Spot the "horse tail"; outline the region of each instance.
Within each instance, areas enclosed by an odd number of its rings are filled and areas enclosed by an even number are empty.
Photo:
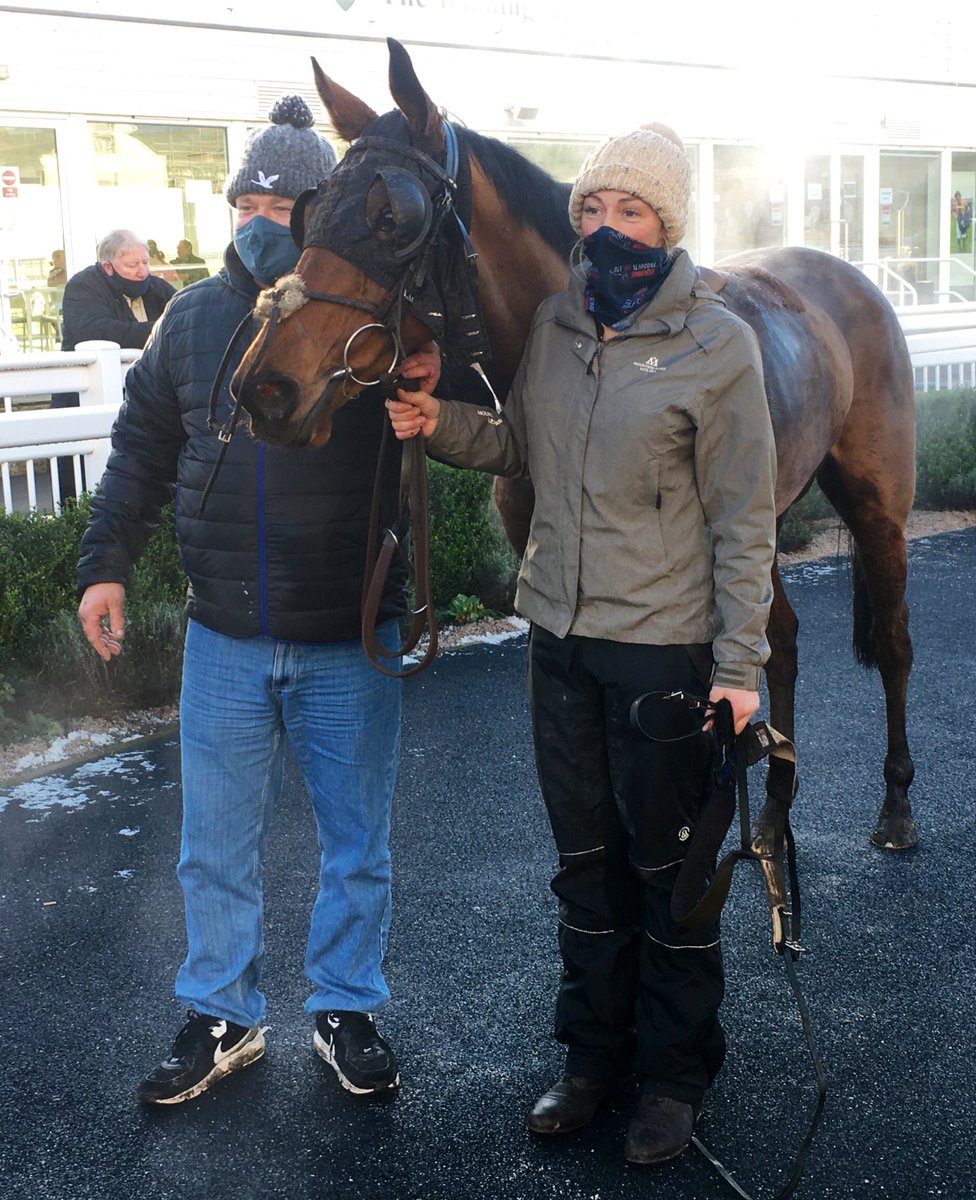
[[[853,650],[856,661],[866,668],[872,668],[878,665],[876,643],[874,633],[874,609],[860,556],[855,545],[852,545],[852,575],[853,591],[852,598],[853,620]]]

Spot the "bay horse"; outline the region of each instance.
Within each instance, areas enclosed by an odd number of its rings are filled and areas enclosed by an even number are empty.
[[[296,202],[292,230],[303,249],[295,274],[264,294],[256,310],[268,318],[234,375],[233,389],[250,415],[253,435],[275,443],[315,446],[329,439],[333,412],[370,382],[390,376],[399,358],[435,336],[446,359],[479,357],[479,335],[487,334],[485,371],[497,396],[504,397],[515,372],[537,304],[566,285],[569,259],[576,237],[567,217],[568,185],[559,184],[504,143],[447,123],[422,87],[406,51],[390,38],[390,90],[397,108],[381,116],[313,65],[317,90],[339,136],[352,145],[331,176]],[[880,670],[886,705],[885,796],[870,841],[883,849],[908,849],[918,842],[907,793],[914,774],[906,733],[906,705],[912,650],[908,629],[906,519],[913,503],[915,460],[914,387],[909,355],[896,315],[881,291],[858,270],[830,254],[803,248],[772,248],[743,253],[701,272],[730,308],[751,326],[759,340],[778,457],[777,508],[779,519],[815,478],[853,538],[853,648],[859,662]],[[774,597],[768,629],[771,654],[766,670],[771,724],[793,741],[798,622],[774,566]],[[519,553],[525,544],[532,503],[531,485],[498,478],[494,495],[509,538]],[[770,837],[775,802],[789,785],[773,761],[766,780],[767,802],[755,826],[759,846]],[[477,298],[452,299],[459,261],[476,253]],[[461,315],[474,326],[458,329]]]

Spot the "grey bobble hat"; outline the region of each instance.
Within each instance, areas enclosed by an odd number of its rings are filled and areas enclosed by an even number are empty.
[[[691,167],[682,141],[670,127],[655,123],[625,134],[612,137],[591,151],[582,166],[571,193],[569,204],[569,216],[575,230],[580,233],[583,202],[587,195],[600,190],[624,191],[643,199],[657,214],[663,223],[666,246],[671,249],[680,244],[685,232],[690,194]]]
[[[239,196],[247,194],[265,194],[295,199],[303,192],[314,187],[332,171],[337,161],[335,151],[325,139],[311,129],[314,119],[305,101],[298,95],[280,98],[269,115],[272,125],[248,134],[242,161],[238,170],[228,178],[224,190],[228,202],[235,207]]]

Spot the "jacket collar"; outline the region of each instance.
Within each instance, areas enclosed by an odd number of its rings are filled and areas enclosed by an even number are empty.
[[[692,260],[683,248],[677,248],[669,274],[658,291],[638,313],[632,325],[618,336],[644,335],[665,332],[672,336],[684,328],[688,313],[699,296],[724,304],[723,300],[703,283]],[[579,274],[572,272],[568,289],[557,297],[554,315],[559,323],[592,336],[594,331],[594,319],[585,311],[583,299],[584,280]]]

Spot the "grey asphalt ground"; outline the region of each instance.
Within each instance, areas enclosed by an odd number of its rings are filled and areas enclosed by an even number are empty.
[[[266,1058],[193,1103],[145,1112],[133,1100],[139,1075],[162,1056],[182,1019],[170,991],[182,953],[181,904],[174,876],[179,820],[178,749],[172,737],[115,753],[0,793],[0,1195],[5,1200],[253,1200],[271,1196],[292,1200],[630,1200],[709,1200],[733,1194],[697,1153],[652,1171],[625,1167],[621,1154],[629,1101],[625,1098],[576,1135],[537,1141],[524,1128],[525,1109],[560,1071],[560,1052],[550,1036],[557,966],[553,899],[546,886],[555,861],[535,782],[526,711],[524,640],[457,652],[407,684],[403,755],[395,811],[395,912],[387,974],[395,996],[380,1022],[401,1057],[403,1088],[390,1103],[347,1095],[311,1050],[302,973],[303,941],[316,878],[314,835],[299,781],[292,770],[273,826],[268,878],[266,987],[271,1025]],[[802,623],[798,713],[801,789],[795,808],[808,953],[799,966],[829,1074],[829,1103],[799,1196],[827,1200],[966,1200],[974,1195],[974,866],[973,600],[976,530],[912,544],[910,593],[916,662],[911,691],[910,730],[917,771],[913,797],[922,842],[916,852],[886,855],[867,844],[882,793],[883,709],[879,680],[851,660],[848,568],[826,560],[787,571],[788,586]],[[784,1179],[813,1098],[810,1069],[782,965],[771,951],[759,879],[743,866],[725,914],[730,1058],[710,1097],[699,1133],[753,1196],[767,1198]]]

